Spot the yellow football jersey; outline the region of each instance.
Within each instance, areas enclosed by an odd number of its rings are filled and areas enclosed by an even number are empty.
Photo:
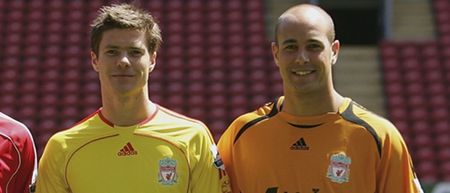
[[[400,134],[390,122],[368,111],[347,98],[339,108],[339,112],[317,116],[297,117],[279,110],[282,106],[283,96],[274,102],[268,104],[253,112],[241,116],[234,121],[222,136],[219,142],[219,149],[229,175],[234,193],[338,193],[413,193],[422,191],[415,176],[407,148]]]
[[[187,118],[162,107],[158,106],[157,111],[144,122],[130,127],[123,127],[115,126],[103,117],[100,110],[88,117],[72,128],[58,133],[51,137],[45,149],[39,165],[40,174],[37,179],[36,188],[36,193],[124,193],[128,192],[139,193],[209,193],[230,192],[228,179],[210,133],[206,126],[199,121]]]

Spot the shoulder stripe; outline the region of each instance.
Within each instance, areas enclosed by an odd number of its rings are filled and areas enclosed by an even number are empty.
[[[208,126],[203,122],[199,120],[192,118],[186,116],[176,112],[168,109],[157,104],[156,103],[157,108],[163,112],[171,116],[184,120],[197,124],[201,125],[202,128],[203,126],[204,132],[205,130],[207,134],[211,142],[211,143],[215,144],[214,138],[210,131]]]
[[[276,98],[273,103],[273,106],[271,111],[266,115],[259,117],[248,122],[241,128],[237,134],[235,139],[234,140],[233,144],[235,144],[242,134],[249,128],[255,124],[261,121],[269,118],[274,116],[275,115],[279,112],[277,107],[278,105],[278,98]]]
[[[182,119],[187,121],[196,123],[201,124],[203,125],[204,124],[200,121],[196,119],[191,118],[176,112],[172,110],[170,110],[166,108],[159,105],[157,105],[157,108],[163,112],[169,115],[177,118]]]
[[[374,128],[365,121],[358,117],[354,114],[353,109],[354,102],[351,102],[345,111],[341,114],[343,118],[349,121],[362,126],[371,134],[374,139],[377,146],[378,152],[380,157],[381,157],[381,153],[382,145],[380,137],[379,137]]]

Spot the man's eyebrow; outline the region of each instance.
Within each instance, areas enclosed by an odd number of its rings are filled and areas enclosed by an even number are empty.
[[[112,45],[106,45],[105,49],[106,48],[111,49],[118,49],[122,48],[120,46]],[[127,49],[140,50],[144,50],[144,49],[140,47],[130,46],[128,47],[124,47]]]
[[[129,48],[127,49],[140,50],[146,50],[144,48],[131,46],[126,48]]]
[[[111,48],[115,49],[119,48],[119,46],[111,45],[106,45],[105,48]]]
[[[282,43],[283,45],[291,43],[296,43],[298,42],[294,39],[286,39],[288,40],[284,40]]]
[[[318,40],[314,39],[310,39],[306,42],[311,43],[318,43],[322,44],[322,42]]]

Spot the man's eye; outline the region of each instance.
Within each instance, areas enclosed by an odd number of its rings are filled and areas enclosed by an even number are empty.
[[[307,45],[307,48],[310,50],[319,50],[323,47],[321,45],[317,44],[311,44]]]
[[[118,51],[116,50],[107,50],[105,53],[108,55],[113,56],[118,54]]]
[[[143,52],[138,50],[134,50],[130,52],[130,56],[131,55],[135,57],[138,57],[143,55]]]
[[[283,48],[286,50],[293,50],[297,49],[297,46],[295,45],[288,45]]]

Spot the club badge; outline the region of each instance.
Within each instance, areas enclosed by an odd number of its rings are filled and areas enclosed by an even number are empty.
[[[330,159],[330,165],[329,165],[327,173],[327,177],[333,182],[339,183],[339,184],[350,181],[349,180],[350,170],[351,158],[347,156],[343,153],[338,153],[340,154],[333,154]]]
[[[159,161],[159,165],[158,182],[164,185],[172,185],[176,183],[177,181],[177,176],[176,167],[177,163],[176,160],[167,157]]]
[[[225,170],[225,167],[223,161],[222,161],[216,145],[212,145],[210,148],[210,150],[213,156],[213,163],[216,168],[221,170]]]

